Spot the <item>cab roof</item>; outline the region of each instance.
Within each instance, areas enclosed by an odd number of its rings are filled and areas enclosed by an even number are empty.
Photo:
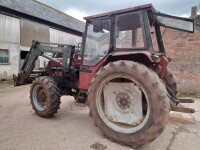
[[[145,9],[149,9],[153,11],[153,12],[157,12],[156,11],[153,6],[152,4],[144,4],[146,5],[142,5],[134,7],[123,9],[109,12],[95,15],[89,16],[88,17],[84,17],[85,20],[88,20],[96,18],[108,16],[118,14],[129,12],[140,10]]]

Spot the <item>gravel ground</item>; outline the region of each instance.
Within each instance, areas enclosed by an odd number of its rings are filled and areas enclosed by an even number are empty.
[[[108,140],[100,131],[100,130],[93,125],[93,121],[88,114],[88,108],[80,104],[76,103],[72,97],[63,96],[61,99],[61,108],[53,118],[49,119],[39,118],[34,112],[31,107],[29,97],[29,89],[30,85],[21,86],[19,87],[14,87],[9,83],[4,83],[0,82],[0,150],[72,150],[86,150],[93,149],[90,147],[95,147],[94,143],[98,143],[102,145],[96,150],[100,150],[105,148],[109,150],[130,150],[133,148],[114,143]],[[195,99],[195,104],[186,104],[195,109],[197,113],[191,114],[175,113],[171,113],[169,122],[163,133],[153,142],[145,147],[141,148],[143,150],[200,150],[200,99]]]

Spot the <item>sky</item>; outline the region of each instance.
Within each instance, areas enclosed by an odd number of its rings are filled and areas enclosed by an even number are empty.
[[[59,10],[73,17],[82,21],[84,22],[83,17],[91,15],[99,14],[100,13],[112,11],[127,8],[145,4],[152,3],[157,11],[158,11],[172,15],[183,17],[189,17],[191,13],[191,7],[200,5],[200,0],[37,0],[43,3]]]

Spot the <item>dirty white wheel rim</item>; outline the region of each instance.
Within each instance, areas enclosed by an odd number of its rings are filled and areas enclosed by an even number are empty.
[[[43,89],[43,87],[39,85],[37,85],[33,88],[32,97],[33,103],[35,107],[38,111],[44,111],[46,107],[47,106],[44,106],[41,102],[41,101],[38,96],[38,94],[39,90]]]
[[[143,86],[136,81],[135,80],[133,77],[127,75],[123,75],[117,74],[119,75],[112,75],[108,77],[107,78],[107,79],[102,82],[99,87],[97,91],[96,98],[96,108],[98,112],[98,113],[102,120],[107,126],[115,131],[122,133],[128,134],[136,132],[143,128],[146,124],[149,118],[150,112],[150,105],[148,96],[146,91]],[[117,123],[114,123],[109,120],[108,119],[105,115],[104,108],[102,102],[103,104],[103,98],[102,94],[104,86],[110,81],[118,78],[122,78],[127,79],[131,81],[139,86],[143,92],[145,96],[147,104],[147,112],[143,120],[138,126],[128,127],[122,127],[124,126]]]

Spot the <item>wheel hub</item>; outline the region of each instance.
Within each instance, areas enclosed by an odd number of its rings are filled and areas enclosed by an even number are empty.
[[[37,85],[33,88],[33,92],[32,96],[33,102],[37,110],[42,111],[44,111],[46,106],[46,96],[44,92],[44,89],[41,87],[43,86]]]
[[[46,96],[44,90],[45,89],[40,89],[40,91],[38,91],[38,99],[43,106],[47,105],[46,104]]]
[[[119,107],[123,109],[126,109],[130,107],[131,101],[129,95],[125,93],[120,93],[116,96],[116,100]]]
[[[120,103],[122,106],[126,106],[128,103],[127,99],[122,98],[121,100],[120,98]]]
[[[135,86],[134,83],[111,82],[110,82],[103,88],[104,99],[105,115],[108,120],[112,122],[121,123],[136,126],[141,123],[143,119],[142,104],[142,94],[138,86]]]

